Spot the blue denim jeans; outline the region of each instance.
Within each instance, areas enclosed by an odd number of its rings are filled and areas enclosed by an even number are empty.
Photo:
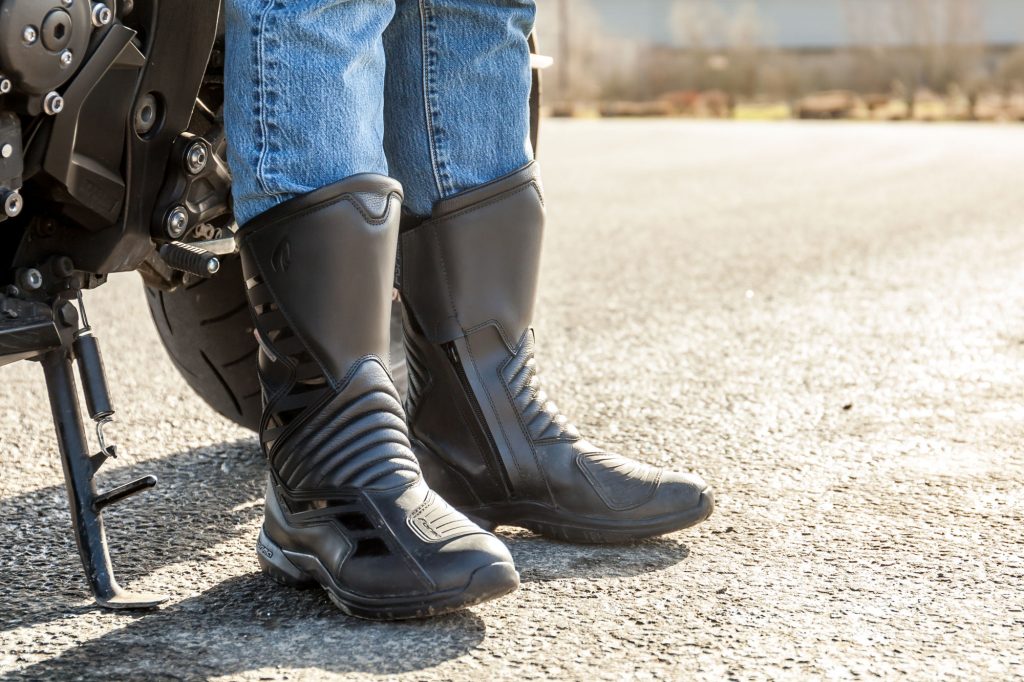
[[[236,217],[240,225],[276,204],[357,173],[389,174],[404,184],[407,209],[426,216],[438,200],[498,178],[530,161],[528,96],[531,84],[527,38],[534,24],[535,0],[227,0],[227,35],[225,115]]]

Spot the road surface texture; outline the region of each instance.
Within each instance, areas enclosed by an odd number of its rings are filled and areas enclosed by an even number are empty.
[[[699,470],[717,489],[718,511],[701,527],[631,546],[570,546],[503,529],[523,578],[522,589],[502,600],[432,621],[377,624],[345,617],[319,592],[280,588],[258,572],[253,545],[261,519],[263,467],[254,437],[211,413],[187,388],[159,346],[136,274],[121,275],[88,297],[120,411],[114,432],[122,455],[102,476],[107,483],[155,472],[160,486],[108,513],[108,529],[123,583],[173,595],[164,608],[141,614],[106,613],[91,606],[74,549],[40,368],[28,363],[2,369],[0,450],[0,672],[14,677],[68,679],[301,679],[386,677],[404,680],[1018,678],[1024,676],[1024,287],[1024,129],[1006,126],[635,121],[549,121],[541,146],[550,214],[537,323],[540,367],[561,408],[599,443],[657,464]]]

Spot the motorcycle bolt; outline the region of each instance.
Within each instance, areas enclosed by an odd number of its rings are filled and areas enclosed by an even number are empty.
[[[74,305],[70,302],[66,300],[58,309],[58,319],[63,326],[71,328],[78,326],[79,318],[78,312]]]
[[[50,265],[52,273],[58,278],[65,279],[71,276],[74,272],[74,264],[71,258],[66,256],[60,256],[53,259]]]
[[[60,63],[63,68],[69,67],[73,62],[73,53],[69,50],[63,50],[59,56]]]
[[[23,209],[24,203],[19,191],[14,190],[7,193],[3,200],[3,208],[6,216],[12,218],[18,216]]]
[[[188,149],[186,153],[186,168],[189,173],[194,175],[202,172],[207,166],[209,159],[209,154],[207,146],[204,141],[200,140],[193,143]]]
[[[57,115],[64,109],[64,100],[57,92],[52,91],[45,96],[43,106],[44,112],[49,115]]]
[[[189,218],[186,209],[182,206],[176,206],[168,215],[165,224],[167,234],[172,238],[180,238],[186,231],[188,226]]]
[[[216,274],[220,268],[220,263],[219,259],[214,257],[209,259],[206,265],[206,269],[210,275]]]
[[[11,80],[5,77],[0,76],[0,94],[6,94],[10,92],[13,86]]]
[[[38,32],[37,27],[30,25],[24,27],[22,34],[22,40],[27,45],[31,45],[35,43],[38,38]]]
[[[41,273],[36,268],[26,268],[19,271],[18,276],[18,283],[24,291],[34,291],[39,289],[43,283],[43,278]]]
[[[72,7],[74,3],[74,0],[61,0],[61,3],[63,7],[68,8]]]
[[[159,112],[159,102],[153,94],[146,94],[139,99],[136,105],[134,115],[134,128],[137,135],[144,136],[150,133],[157,125],[160,119]]]
[[[98,28],[108,25],[113,19],[113,12],[106,4],[98,3],[93,6],[92,15],[91,14],[93,26]]]
[[[0,157],[5,159],[10,158],[13,154],[14,150],[11,144],[7,143],[0,147]]]

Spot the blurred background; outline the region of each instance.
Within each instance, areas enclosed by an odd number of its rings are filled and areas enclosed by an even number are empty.
[[[550,0],[539,3],[538,31],[542,53],[556,59],[546,74],[545,97],[549,114],[565,116],[675,116],[760,119],[823,118],[881,120],[1024,120],[1024,2],[1020,0],[631,0]]]

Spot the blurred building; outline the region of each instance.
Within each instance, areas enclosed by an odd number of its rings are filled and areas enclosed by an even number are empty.
[[[983,93],[1024,91],[1024,0],[631,0],[548,0],[540,4],[539,25],[543,51],[556,57],[556,66],[547,79],[548,95],[557,100],[645,100],[671,93],[714,90],[739,99],[774,98],[792,99],[823,90],[841,90],[908,97],[922,91],[946,95],[953,90],[972,98]]]
[[[681,5],[712,5],[727,16],[735,17],[746,11],[755,13],[773,44],[780,48],[803,49],[831,49],[847,47],[864,42],[865,36],[850,28],[851,13],[862,12],[873,14],[883,21],[890,12],[891,4],[877,0],[717,0],[692,2],[667,0],[633,0],[625,4],[619,0],[589,0],[589,4],[600,18],[602,26],[610,35],[658,45],[685,46],[686,38],[674,24],[673,12]],[[944,14],[962,14],[965,7],[976,12],[980,20],[980,36],[987,44],[1008,46],[1024,44],[1024,0],[896,0],[922,22],[933,21]]]

